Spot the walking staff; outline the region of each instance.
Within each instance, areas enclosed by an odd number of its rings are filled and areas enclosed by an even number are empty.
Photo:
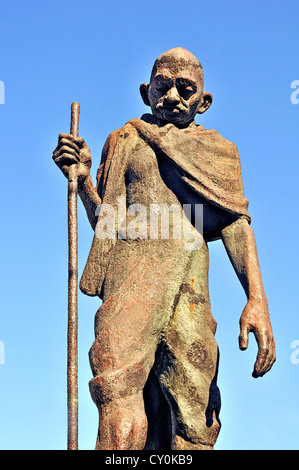
[[[77,216],[77,198],[78,182],[76,164],[69,167],[68,186],[68,321],[67,344],[67,396],[68,418],[68,450],[78,450],[78,239]],[[80,105],[76,102],[73,102],[71,108],[71,119],[70,134],[74,137],[78,137]]]

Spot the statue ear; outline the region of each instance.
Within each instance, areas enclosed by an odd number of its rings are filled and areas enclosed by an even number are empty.
[[[213,96],[209,93],[207,92],[203,92],[202,100],[201,101],[198,106],[197,111],[198,114],[201,114],[205,112],[211,105],[213,100]]]
[[[145,83],[144,83],[140,85],[140,93],[142,98],[145,105],[150,106],[149,100],[148,97],[148,93],[149,85]]]

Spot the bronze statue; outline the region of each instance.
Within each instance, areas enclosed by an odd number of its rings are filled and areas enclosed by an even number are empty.
[[[85,207],[90,224],[95,232],[89,256],[80,283],[80,289],[87,295],[100,297],[102,304],[95,316],[95,340],[89,352],[93,378],[90,382],[90,392],[99,412],[99,426],[96,449],[124,450],[161,449],[192,450],[213,449],[220,429],[220,395],[217,385],[218,349],[215,338],[216,324],[211,312],[208,288],[208,242],[221,238],[248,300],[240,319],[239,345],[242,350],[247,348],[249,331],[254,333],[258,346],[258,353],[253,372],[254,377],[263,376],[275,362],[275,346],[250,218],[247,200],[244,195],[239,158],[237,147],[214,130],[208,130],[194,122],[196,114],[205,112],[212,104],[212,95],[203,91],[203,69],[197,58],[184,48],[174,48],[158,57],[154,64],[149,84],[142,84],[140,90],[144,103],[151,108],[152,113],[130,121],[110,134],[104,146],[95,188],[90,175],[91,159],[89,148],[81,137],[61,133],[52,158],[67,177],[69,166],[77,164],[78,192]],[[201,231],[198,227],[199,215],[203,215]]]

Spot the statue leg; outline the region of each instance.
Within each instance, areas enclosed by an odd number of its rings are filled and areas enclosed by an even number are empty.
[[[215,338],[216,323],[211,313],[208,289],[208,260],[206,251],[202,250],[194,254],[180,289],[176,297],[172,317],[159,345],[154,367],[171,410],[173,426],[172,449],[177,450],[212,450],[220,430],[219,414],[220,410],[220,394],[217,384],[218,360],[218,348]]]
[[[140,450],[144,448],[147,436],[147,420],[144,407],[143,389],[154,361],[157,339],[141,330],[135,316],[134,327],[130,322],[132,318],[124,305],[116,306],[116,297],[112,303],[108,302],[103,304],[96,314],[96,338],[90,350],[90,362],[94,376],[89,385],[92,398],[99,410],[99,427],[96,446],[96,450]],[[110,323],[100,321],[108,316],[105,308],[122,308],[117,320]]]
[[[182,338],[176,330],[169,329],[167,335],[159,347],[159,352],[154,366],[162,388],[171,410],[173,429],[171,449],[176,450],[212,450],[216,442],[220,429],[219,415],[221,403],[219,390],[217,386],[218,360],[218,348],[216,343],[200,335],[191,334],[182,344]]]
[[[161,314],[165,295],[167,279],[157,258],[151,259],[147,249],[141,249],[140,244],[136,244],[135,254],[131,248],[128,254],[125,250],[131,246],[127,243],[121,242],[121,251],[117,254],[115,264],[111,264],[106,276],[103,303],[95,316],[95,340],[90,351],[90,363],[94,377],[90,382],[90,389],[92,397],[99,410],[99,429],[96,448],[114,450],[140,450],[145,447],[147,436],[147,418],[144,403],[144,389],[154,362],[159,336],[167,318]],[[119,275],[115,276],[116,271]]]

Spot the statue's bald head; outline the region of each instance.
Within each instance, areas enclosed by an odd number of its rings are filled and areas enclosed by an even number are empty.
[[[202,66],[200,62],[196,57],[196,56],[186,49],[181,47],[177,47],[169,50],[160,55],[156,60],[153,66],[151,76],[151,80],[155,75],[159,67],[164,65],[166,66],[171,65],[172,68],[177,68],[177,71],[183,67],[189,66],[195,70],[199,75],[202,82],[204,78],[203,70]]]
[[[153,67],[149,84],[143,83],[140,87],[140,92],[145,104],[151,107],[153,115],[165,122],[172,123],[179,127],[186,127],[193,121],[196,114],[201,114],[207,110],[211,104],[212,100],[212,94],[203,91],[203,69],[201,64],[197,58],[189,51],[181,47],[176,47],[160,55],[156,60]]]

